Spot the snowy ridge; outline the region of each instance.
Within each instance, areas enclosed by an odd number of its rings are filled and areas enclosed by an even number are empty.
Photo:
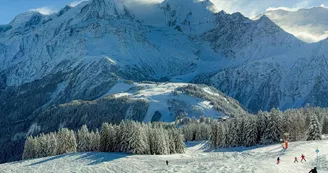
[[[0,171],[11,173],[26,172],[32,173],[47,172],[114,172],[180,172],[184,173],[195,172],[229,172],[240,173],[244,172],[265,173],[278,172],[276,173],[297,172],[309,172],[313,167],[318,166],[318,172],[328,172],[328,166],[325,164],[328,160],[328,154],[326,149],[328,145],[327,141],[303,142],[296,142],[290,143],[290,146],[286,153],[281,153],[281,145],[262,146],[250,148],[238,148],[220,149],[215,152],[208,150],[208,144],[205,142],[195,142],[187,143],[188,148],[185,154],[166,155],[158,156],[154,155],[148,156],[129,155],[117,153],[78,153],[68,154],[50,157],[10,163],[0,165]],[[299,163],[293,163],[295,157],[300,158],[301,154],[306,155],[307,163],[301,163],[299,158]],[[319,165],[316,164],[316,148],[320,149],[319,158]],[[279,165],[276,164],[276,158],[280,156],[281,162]],[[165,165],[165,160],[169,160],[169,165]]]

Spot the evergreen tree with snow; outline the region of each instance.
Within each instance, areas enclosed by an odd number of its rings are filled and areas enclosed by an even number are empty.
[[[267,127],[268,121],[268,112],[265,112],[259,111],[257,117],[257,132],[258,130],[257,135],[258,133],[257,139],[257,143],[260,143],[262,137]]]
[[[128,148],[128,152],[134,154],[148,154],[149,152],[149,148],[147,144],[146,145],[145,136],[146,134],[143,128],[140,124],[135,122],[131,122],[131,134],[128,142],[129,146]]]
[[[37,158],[37,154],[39,146],[38,147],[38,142],[34,137],[30,136],[26,139],[26,141],[25,142],[23,154],[22,158],[23,160],[28,159]]]
[[[185,144],[183,140],[183,136],[181,134],[178,129],[173,129],[174,140],[175,148],[174,146],[175,150],[175,153],[184,153],[185,149]]]
[[[100,151],[100,135],[98,129],[96,129],[96,130],[89,133],[89,141],[90,139],[89,151],[91,151],[95,152]]]
[[[227,122],[226,135],[226,146],[229,147],[237,147],[238,145],[238,135],[237,131],[238,133],[237,121],[236,119],[232,119]]]
[[[248,146],[253,146],[257,144],[258,133],[257,120],[255,117],[250,117],[246,120],[245,125],[245,146],[250,147]]]
[[[282,137],[283,132],[282,131],[282,123],[281,118],[280,111],[276,109],[272,109],[268,118],[267,127],[264,132],[261,139],[261,143],[266,144],[271,144],[279,142]]]
[[[46,157],[47,157],[47,152],[46,154],[47,150],[46,152],[48,146],[47,145],[47,140],[46,135],[45,135],[42,133],[37,137],[36,138],[38,142],[38,151],[37,158]]]
[[[328,134],[328,116],[327,115],[323,117],[322,124],[322,133],[324,134]]]
[[[110,126],[108,123],[103,123],[101,128],[100,137],[100,151],[104,152],[108,152],[112,150],[110,149],[112,144],[113,139],[111,138],[109,134],[110,134],[110,128],[109,130]]]
[[[245,138],[246,134],[244,133],[246,132],[245,121],[246,121],[244,117],[240,118],[237,118],[237,145],[240,146],[244,146],[246,138],[245,140]]]
[[[77,135],[77,151],[80,152],[85,152],[90,151],[90,145],[91,141],[89,135],[90,137],[90,133],[86,125],[84,125],[81,127],[82,128],[78,130]]]
[[[226,147],[226,131],[225,127],[223,123],[218,123],[218,136],[217,134],[218,142],[218,146],[222,148]]]
[[[58,153],[56,154],[62,154],[67,153],[76,152],[77,145],[75,135],[73,131],[66,128],[61,128],[63,129],[60,129],[57,136],[58,142]]]
[[[173,129],[169,129],[168,131],[169,137],[169,142],[170,154],[172,154],[176,153],[175,144],[175,137],[174,130]]]
[[[45,136],[46,140],[46,144],[47,148],[45,150],[46,156],[53,156],[57,154],[58,146],[57,139],[57,135],[54,133],[50,133]]]
[[[218,137],[219,133],[219,127],[217,123],[212,123],[211,128],[211,138],[210,138],[211,140],[211,144],[213,148],[217,148],[219,145],[219,141]]]
[[[314,140],[321,140],[321,132],[320,125],[318,119],[316,115],[312,113],[310,116],[310,120],[309,125],[307,131],[307,141]]]

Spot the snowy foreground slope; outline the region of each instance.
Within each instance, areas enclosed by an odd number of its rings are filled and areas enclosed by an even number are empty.
[[[291,143],[290,147],[286,153],[281,153],[281,145],[274,145],[265,147],[221,149],[215,152],[209,150],[207,142],[199,143],[187,143],[188,148],[185,154],[180,154],[164,156],[146,156],[128,155],[117,153],[76,153],[25,161],[4,164],[0,165],[0,172],[36,172],[34,173],[43,172],[111,172],[115,173],[124,172],[211,172],[247,172],[262,173],[266,172],[283,173],[289,173],[308,172],[312,167],[316,166],[316,156],[315,149],[318,147],[320,151],[318,173],[328,172],[328,149],[328,140],[323,141],[307,142],[299,142]],[[293,163],[295,155],[299,157],[303,154],[307,157],[307,163]],[[281,157],[281,164],[276,166],[276,158]],[[169,165],[165,165],[165,160],[169,160]]]

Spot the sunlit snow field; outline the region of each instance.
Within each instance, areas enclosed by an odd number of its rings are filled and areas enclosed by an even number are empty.
[[[262,173],[266,172],[271,173],[307,173],[312,167],[316,166],[317,156],[315,151],[318,146],[319,152],[319,164],[318,173],[328,172],[328,139],[323,141],[307,142],[298,142],[290,143],[289,148],[285,153],[281,152],[281,145],[260,146],[249,148],[242,148],[244,147],[225,149],[221,149],[214,151],[210,150],[207,142],[191,142],[187,143],[187,149],[185,154],[165,155],[161,156],[151,155],[130,155],[118,153],[76,153],[31,160],[2,164],[0,166],[0,172],[10,173],[13,172],[29,172],[33,173],[46,172],[102,172],[110,172],[117,173],[124,172],[128,173],[133,172],[183,172],[187,173],[192,172],[214,172],[225,173],[229,172],[252,173]],[[307,163],[300,163],[300,157],[303,153],[306,157]],[[277,157],[281,157],[281,163],[277,166],[276,161]],[[293,162],[296,155],[299,159],[299,163]],[[167,160],[169,161],[169,166],[164,162]]]

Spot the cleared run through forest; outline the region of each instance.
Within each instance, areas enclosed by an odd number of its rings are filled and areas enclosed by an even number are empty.
[[[291,172],[289,173],[308,172],[312,167],[316,166],[317,156],[315,151],[317,147],[320,151],[319,156],[319,166],[318,173],[328,172],[328,149],[328,140],[321,141],[299,142],[291,142],[289,148],[285,153],[281,152],[281,145],[260,146],[247,148],[243,147],[223,149],[212,151],[208,148],[208,142],[191,142],[187,143],[187,150],[185,154],[163,155],[159,156],[153,155],[130,155],[118,153],[78,153],[68,154],[44,158],[3,164],[0,165],[0,172],[12,173],[25,172],[39,173],[42,172],[117,172],[184,172],[228,172],[239,173],[244,172],[264,173],[269,172],[282,173]],[[301,163],[300,159],[301,154],[306,155],[307,163]],[[281,157],[281,163],[277,166],[276,161],[277,157]],[[293,162],[296,155],[299,159],[299,163]],[[164,162],[167,160],[169,161],[169,166]]]

